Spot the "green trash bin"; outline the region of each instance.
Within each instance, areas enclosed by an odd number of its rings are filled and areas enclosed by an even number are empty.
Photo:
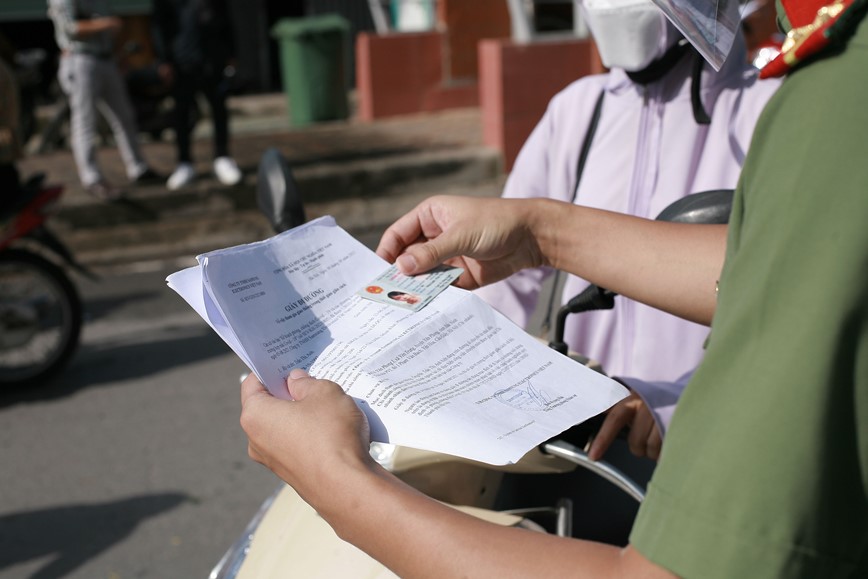
[[[291,123],[295,126],[302,126],[321,121],[346,119],[348,115],[347,61],[349,32],[349,23],[339,15],[327,15],[281,20],[272,27],[271,36],[278,41],[284,92],[288,98]]]

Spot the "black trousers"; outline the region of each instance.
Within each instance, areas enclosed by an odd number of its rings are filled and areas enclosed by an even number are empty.
[[[191,115],[194,105],[196,95],[201,93],[209,103],[213,123],[214,153],[215,158],[228,155],[228,112],[226,104],[226,89],[223,76],[214,74],[204,74],[200,72],[179,70],[174,81],[173,95],[175,100],[175,113],[174,126],[176,137],[178,163],[188,163],[192,161],[190,136],[193,129]]]

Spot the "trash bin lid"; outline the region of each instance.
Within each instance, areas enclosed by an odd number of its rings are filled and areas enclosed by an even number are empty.
[[[316,35],[329,32],[339,32],[344,33],[349,31],[349,22],[344,18],[337,14],[323,14],[325,15],[312,16],[300,18],[285,18],[278,21],[272,28],[270,32],[272,37],[278,38],[297,37],[312,35]]]

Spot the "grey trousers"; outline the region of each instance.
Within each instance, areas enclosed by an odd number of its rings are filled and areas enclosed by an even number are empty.
[[[69,101],[71,114],[71,145],[81,182],[86,187],[94,184],[103,179],[96,157],[97,137],[97,108],[109,123],[124,164],[127,176],[133,180],[147,169],[138,145],[135,121],[126,88],[114,61],[89,55],[72,53],[64,55],[61,59],[58,75],[59,82]]]

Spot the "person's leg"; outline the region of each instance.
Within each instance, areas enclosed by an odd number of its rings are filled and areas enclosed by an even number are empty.
[[[132,181],[147,171],[148,167],[141,154],[134,115],[127,91],[116,65],[111,61],[100,61],[97,66],[101,80],[101,91],[98,103],[99,109],[109,123],[117,145],[125,166],[127,175]]]
[[[194,80],[189,72],[176,71],[173,90],[174,104],[174,129],[176,137],[177,159],[179,164],[185,163],[189,164],[192,160],[191,153],[191,139],[190,112],[194,101],[196,85]]]
[[[193,182],[196,176],[195,170],[192,163],[190,134],[192,130],[190,113],[194,102],[196,87],[194,74],[189,71],[175,71],[175,78],[173,88],[174,107],[173,120],[176,143],[177,161],[177,167],[166,182],[169,190],[177,190],[186,186]]]
[[[61,87],[68,99],[70,107],[71,146],[81,183],[87,188],[103,181],[96,159],[96,116],[94,104],[95,94],[94,59],[88,56],[72,54],[61,58],[58,79]]]
[[[228,112],[226,104],[226,97],[225,88],[222,84],[222,78],[216,75],[209,75],[204,77],[200,86],[210,105],[214,129],[214,171],[219,181],[225,185],[234,185],[240,182],[242,178],[242,174],[234,160],[228,155]]]
[[[204,76],[200,85],[200,89],[208,101],[211,111],[214,133],[214,158],[225,157],[229,155],[228,148],[228,141],[229,137],[228,126],[228,111],[226,103],[226,94],[220,77],[213,75]]]

